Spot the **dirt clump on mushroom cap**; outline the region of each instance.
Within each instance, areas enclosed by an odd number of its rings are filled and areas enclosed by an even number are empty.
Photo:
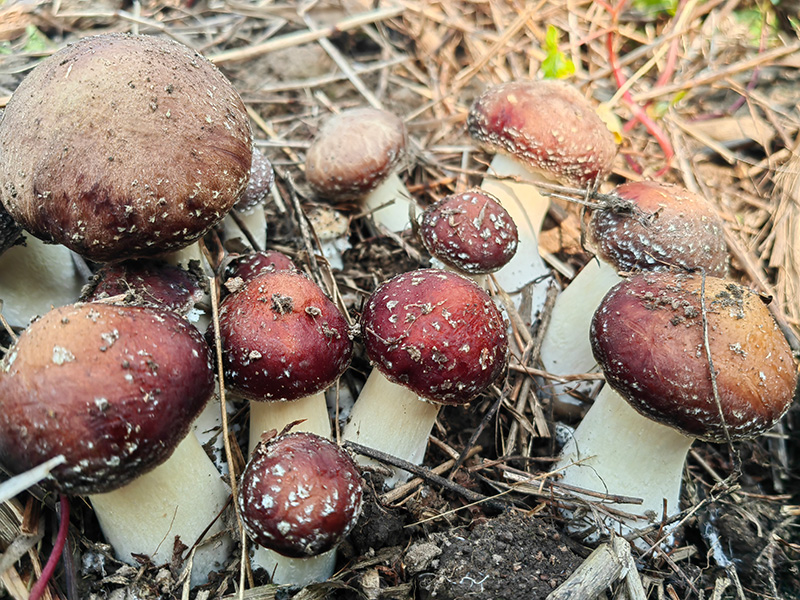
[[[244,104],[232,85],[217,68],[199,54],[176,42],[145,35],[105,34],[82,39],[45,59],[22,81],[9,102],[0,127],[0,199],[12,216],[37,238],[62,244],[93,261],[106,261],[154,255],[188,246],[221,220],[238,199],[247,184],[251,165],[251,132]]]

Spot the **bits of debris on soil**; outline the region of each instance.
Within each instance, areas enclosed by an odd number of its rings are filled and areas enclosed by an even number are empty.
[[[525,515],[516,511],[508,511],[468,532],[453,530],[440,540],[441,555],[430,562],[429,572],[421,573],[418,578],[422,599],[463,600],[470,598],[514,599],[518,600],[543,598],[559,585],[575,570],[582,560],[567,547],[560,534],[543,519]]]

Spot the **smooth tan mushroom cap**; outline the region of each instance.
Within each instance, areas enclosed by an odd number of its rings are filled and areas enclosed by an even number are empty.
[[[516,81],[490,87],[472,104],[467,121],[468,132],[486,152],[507,154],[548,178],[578,185],[587,185],[605,177],[610,171],[612,162],[616,154],[616,144],[613,136],[586,99],[574,88],[563,82],[549,81]]]
[[[189,245],[225,216],[247,184],[251,163],[251,133],[244,104],[228,80],[206,58],[175,42],[149,36],[110,34],[81,39],[44,60],[20,84],[8,104],[0,128],[0,197],[10,214],[35,236],[60,243],[93,260],[106,261],[157,254]]]
[[[356,199],[368,194],[390,175],[404,155],[406,144],[405,126],[400,118],[388,112],[371,108],[357,108],[344,111],[331,117],[320,129],[306,156],[306,177],[308,182],[320,196],[337,200]]]

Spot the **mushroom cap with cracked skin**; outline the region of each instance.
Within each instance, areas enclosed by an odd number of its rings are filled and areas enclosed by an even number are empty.
[[[17,471],[24,471],[63,453],[66,463],[52,470],[52,487],[66,494],[92,494],[113,491],[164,462],[183,438],[213,392],[214,378],[209,348],[196,328],[174,313],[149,308],[89,303],[60,307],[49,312],[26,328],[0,365],[0,462]]]
[[[706,277],[703,290],[703,276],[679,273],[659,272],[637,275],[616,285],[607,295],[594,315],[590,335],[594,354],[603,370],[607,382],[641,414],[676,429],[685,435],[715,442],[724,442],[726,425],[731,439],[754,437],[771,428],[789,408],[796,387],[797,367],[787,342],[770,313],[762,297],[735,283],[714,277]],[[720,407],[716,401],[704,338],[704,328],[708,333],[709,351],[713,363]],[[708,326],[703,323],[703,297]],[[724,416],[724,426],[720,416],[720,408]]]
[[[219,322],[225,382],[229,389],[250,400],[262,401],[299,399],[322,391],[334,383],[347,367],[352,354],[352,343],[344,316],[318,286],[302,273],[287,270],[262,273],[249,281],[240,289],[225,298],[220,307]],[[211,327],[206,335],[214,334]]]
[[[419,231],[423,243],[430,253],[449,266],[468,274],[486,274],[496,271],[505,265],[516,253],[518,242],[518,233],[515,223],[508,213],[493,196],[477,188],[450,195],[427,208],[422,214]]]
[[[619,206],[594,210],[587,230],[589,239],[601,258],[620,271],[626,272],[638,270],[652,271],[678,267],[687,270],[703,268],[708,276],[723,277],[727,274],[728,256],[721,219],[712,205],[701,196],[677,185],[650,181],[623,184],[614,191],[621,199],[632,203],[632,210],[621,210]]]
[[[321,197],[336,200],[351,200],[363,197],[373,190],[391,174],[405,155],[406,131],[402,120],[394,114],[378,109],[364,107],[346,110],[330,117],[319,130],[306,155],[306,178],[309,184]]]
[[[472,280],[456,273],[437,269],[420,269],[396,276],[379,286],[370,297],[362,313],[361,326],[365,347],[370,360],[388,380],[406,387],[425,399],[437,403],[454,405],[467,403],[484,391],[501,373],[507,364],[508,344],[504,319],[494,303],[485,291]]]
[[[267,194],[270,190],[274,181],[274,171],[268,158],[254,146],[252,153],[252,159],[249,177],[247,185],[244,191],[234,207],[237,211],[246,212],[250,211],[263,202]]]
[[[0,200],[15,219],[38,238],[63,244],[88,259],[103,262],[155,255],[188,246],[221,220],[236,202],[247,184],[251,163],[251,130],[243,102],[231,84],[213,64],[189,48],[173,41],[150,36],[111,33],[84,38],[56,52],[36,66],[13,93],[0,125]]]
[[[243,523],[249,536],[259,545],[273,550],[285,556],[297,558],[316,556],[333,548],[350,532],[359,517],[362,503],[362,489],[359,472],[352,458],[335,443],[311,433],[301,432],[286,434],[262,441],[256,446],[243,472],[238,493],[238,501]]]
[[[522,80],[500,84],[489,88],[474,101],[467,118],[467,127],[471,136],[486,152],[506,154],[521,162],[529,169],[550,179],[585,187],[606,177],[610,171],[616,152],[616,144],[613,136],[591,105],[575,88],[564,82],[548,80],[539,81]]]

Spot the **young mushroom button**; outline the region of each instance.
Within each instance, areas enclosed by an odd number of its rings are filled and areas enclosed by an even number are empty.
[[[333,572],[335,555],[333,551],[355,525],[361,510],[362,492],[359,473],[354,462],[345,451],[331,441],[309,433],[301,432],[286,434],[259,442],[244,470],[239,488],[238,501],[243,523],[250,538],[257,544],[274,551],[272,564],[265,565],[274,583],[300,585],[329,578]]]
[[[479,146],[487,152],[495,155],[480,187],[495,196],[509,213],[519,229],[519,250],[513,259],[495,275],[501,285],[515,298],[522,317],[529,323],[535,317],[544,299],[544,292],[537,293],[531,306],[522,306],[526,299],[520,292],[548,272],[539,254],[538,241],[543,221],[549,208],[549,200],[540,193],[534,184],[538,182],[567,184],[588,187],[605,178],[610,171],[616,152],[616,145],[613,137],[588,101],[573,87],[558,81],[515,81],[491,87],[475,100],[469,112],[467,123],[469,133]]]
[[[164,253],[189,246],[225,216],[246,188],[251,166],[251,131],[244,104],[230,82],[209,61],[180,43],[151,36],[112,33],[84,38],[62,49],[38,64],[18,87],[9,102],[0,129],[0,199],[10,213],[24,228],[43,240],[58,242],[94,261],[104,262]]]
[[[350,419],[344,430],[344,438],[418,464],[422,462],[429,435],[441,404],[458,405],[465,404],[486,390],[506,366],[508,351],[505,322],[494,303],[483,289],[471,280],[453,272],[436,269],[421,269],[396,276],[378,287],[370,297],[362,312],[361,329],[367,354],[374,367],[354,406]],[[403,476],[397,473],[385,483],[391,487]]]
[[[612,288],[594,315],[591,332],[592,347],[608,382],[562,452],[557,468],[564,468],[564,482],[585,489],[642,498],[642,505],[622,508],[640,519],[623,519],[619,527],[624,533],[678,513],[684,460],[694,438],[718,443],[757,436],[771,428],[789,408],[797,382],[797,367],[789,347],[761,297],[738,285],[715,277],[665,272],[636,275]]]

